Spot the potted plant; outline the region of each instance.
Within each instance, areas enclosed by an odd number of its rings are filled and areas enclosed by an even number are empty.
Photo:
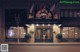
[[[28,41],[26,42],[30,42],[31,36],[30,34],[25,34],[25,39]]]
[[[57,34],[56,37],[60,43],[62,40],[62,34]]]

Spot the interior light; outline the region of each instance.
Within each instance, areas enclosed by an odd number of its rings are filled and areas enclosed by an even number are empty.
[[[41,25],[44,26],[44,24]]]
[[[30,24],[33,26],[34,26],[34,24]]]
[[[77,34],[77,32],[74,33]]]
[[[25,34],[27,33],[22,33]]]
[[[62,24],[57,25],[60,27],[61,25]]]
[[[36,24],[36,26],[39,26],[39,24]]]
[[[50,26],[50,24],[47,25]]]
[[[26,26],[29,26],[27,23]]]
[[[56,24],[53,25],[56,26]]]
[[[8,30],[8,36],[10,37],[14,36],[13,30],[9,29],[11,30]]]
[[[61,33],[64,34],[66,33]]]

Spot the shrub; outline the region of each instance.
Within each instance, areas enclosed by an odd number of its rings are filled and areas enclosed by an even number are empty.
[[[62,34],[57,34],[56,38],[58,39],[62,39]]]
[[[25,38],[28,39],[32,38],[31,37],[31,35],[29,34],[25,34]]]

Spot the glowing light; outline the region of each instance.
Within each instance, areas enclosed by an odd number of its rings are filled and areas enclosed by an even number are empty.
[[[76,31],[75,34],[78,34]]]
[[[34,24],[30,24],[33,26],[34,26]]]
[[[80,12],[76,14],[78,15],[79,16],[80,16]]]
[[[9,29],[11,30],[8,30],[8,36],[11,37],[14,35],[13,30]]]
[[[39,26],[39,24],[36,24],[36,26]]]
[[[22,33],[25,34],[27,33]]]
[[[56,24],[52,25],[55,26],[56,26]]]
[[[61,33],[64,34],[66,33]]]
[[[29,26],[27,23],[26,26]]]
[[[50,24],[47,25],[50,26]]]
[[[60,27],[61,25],[62,24],[57,25]]]
[[[45,26],[43,23],[42,26]]]

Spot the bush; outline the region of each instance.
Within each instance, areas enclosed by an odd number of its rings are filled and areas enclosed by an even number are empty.
[[[32,38],[31,37],[31,35],[29,34],[25,34],[25,38],[28,39]]]
[[[62,39],[62,34],[57,34],[56,38],[58,39]]]

